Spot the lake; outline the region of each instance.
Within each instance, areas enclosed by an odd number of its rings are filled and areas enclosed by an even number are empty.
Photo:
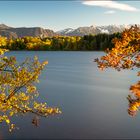
[[[40,77],[40,82],[37,87],[40,93],[39,101],[47,101],[49,106],[58,107],[62,110],[62,114],[48,117],[49,118],[40,118],[40,123],[39,127],[33,126],[31,122],[31,115],[21,116],[13,118],[14,122],[21,129],[17,130],[10,134],[7,127],[5,123],[1,124],[0,131],[0,138],[11,139],[66,139],[99,139],[104,138],[108,139],[117,138],[140,138],[140,114],[138,113],[136,117],[131,117],[127,112],[128,106],[128,102],[126,98],[130,93],[129,90],[130,85],[137,82],[138,78],[136,75],[136,70],[123,71],[119,72],[111,69],[108,69],[104,71],[99,71],[95,62],[93,62],[95,58],[102,56],[105,53],[101,52],[63,52],[59,51],[55,52],[37,51],[13,51],[5,54],[9,55],[7,56],[13,55],[17,57],[17,60],[22,61],[27,57],[33,58],[34,54],[38,56],[40,61],[46,60],[47,59],[49,63],[45,68],[42,73]]]

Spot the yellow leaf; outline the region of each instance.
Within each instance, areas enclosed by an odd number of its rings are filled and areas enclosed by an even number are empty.
[[[5,120],[8,125],[10,122],[10,121],[11,120],[7,119]]]

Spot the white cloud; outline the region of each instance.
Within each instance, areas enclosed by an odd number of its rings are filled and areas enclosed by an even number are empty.
[[[132,11],[133,12],[140,11],[140,10],[130,5],[122,3],[120,3],[116,1],[110,1],[112,0],[107,1],[103,1],[97,0],[99,1],[95,0],[97,1],[93,1],[89,0],[91,1],[83,1],[82,3],[86,5],[93,6],[97,6],[102,7],[115,9],[125,11]]]
[[[117,12],[115,11],[112,10],[104,12],[106,14],[113,14]]]

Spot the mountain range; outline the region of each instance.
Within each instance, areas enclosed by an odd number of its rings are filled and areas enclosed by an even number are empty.
[[[4,24],[0,24],[0,36],[4,36],[8,38],[15,38],[27,36],[40,37],[51,37],[60,35],[67,36],[82,36],[92,34],[97,35],[95,34],[103,33],[112,34],[116,32],[121,32],[126,28],[128,28],[133,25],[115,25],[99,26],[79,27],[76,29],[69,28],[55,32],[53,30],[41,28],[42,27],[20,27],[16,28],[8,26]],[[138,25],[139,26],[140,28],[140,25]]]
[[[82,36],[92,34],[96,35],[97,34],[101,33],[112,34],[117,32],[121,32],[125,30],[123,29],[129,28],[133,25],[131,24],[127,25],[113,25],[99,26],[95,26],[83,27],[79,27],[76,29],[68,28],[57,32],[57,34],[59,34],[69,36]],[[138,24],[136,25],[140,27],[140,25],[139,26]]]

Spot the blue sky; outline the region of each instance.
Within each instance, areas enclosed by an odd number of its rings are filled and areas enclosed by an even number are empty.
[[[91,1],[0,1],[0,23],[2,23],[15,27],[40,27],[47,28],[51,29],[55,31],[60,30],[66,28],[75,28],[83,26],[100,25],[117,24],[136,24],[140,23],[140,1],[97,1],[93,1],[89,0]]]

